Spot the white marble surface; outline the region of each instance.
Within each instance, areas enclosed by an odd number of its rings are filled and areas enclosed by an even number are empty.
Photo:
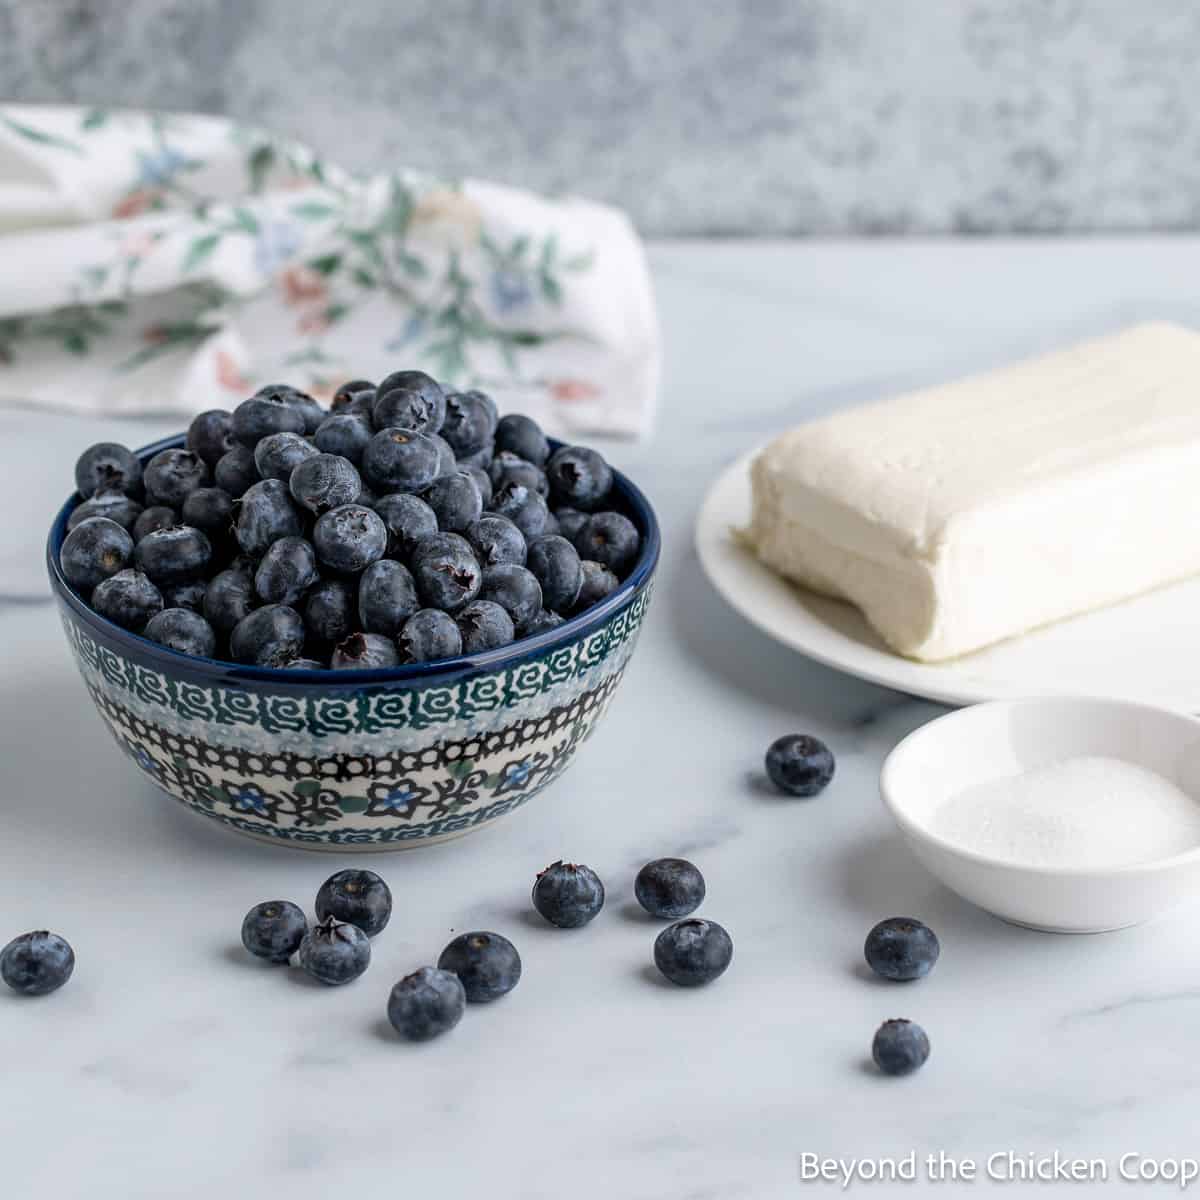
[[[1097,937],[1057,937],[1008,928],[934,884],[899,842],[878,803],[876,777],[883,754],[939,708],[838,676],[775,646],[728,611],[702,580],[690,544],[690,523],[709,478],[756,439],[802,416],[1151,315],[1198,321],[1196,240],[1059,243],[659,245],[652,252],[669,354],[660,429],[651,443],[610,451],[645,484],[662,517],[666,543],[655,607],[612,713],[559,785],[495,828],[452,844],[370,860],[392,883],[397,910],[365,978],[338,991],[248,961],[237,944],[241,915],[256,900],[283,895],[307,904],[328,872],[355,859],[263,847],[211,826],[155,792],[118,756],[75,675],[43,582],[39,541],[79,446],[104,434],[140,444],[159,431],[152,422],[103,425],[13,411],[0,414],[7,494],[26,486],[35,498],[0,521],[2,580],[0,907],[4,936],[47,925],[73,941],[79,964],[70,986],[40,1002],[0,995],[0,1143],[6,1197],[362,1196],[683,1198],[784,1197],[800,1192],[799,1155],[1052,1153],[1104,1156],[1192,1154],[1200,1073],[1194,1050],[1200,986],[1192,915]],[[434,958],[453,932],[482,926],[509,934],[523,952],[525,978],[506,1001],[472,1012],[449,1038],[414,1050],[388,1036],[383,1003],[395,978]],[[659,982],[648,965],[655,926],[631,908],[631,878],[642,861],[669,853],[694,858],[709,882],[703,913],[726,924],[735,942],[734,966],[715,986],[691,994]],[[861,963],[861,941],[872,922],[893,913],[922,916],[942,937],[943,957],[931,978],[911,987],[874,982]],[[561,855],[590,863],[609,885],[609,907],[585,932],[555,932],[530,915],[527,893],[536,870]],[[758,778],[764,745],[789,729],[823,736],[840,758],[834,786],[809,803],[778,798]],[[916,1078],[883,1081],[866,1064],[873,1029],[890,1015],[920,1019],[933,1039],[933,1058]]]

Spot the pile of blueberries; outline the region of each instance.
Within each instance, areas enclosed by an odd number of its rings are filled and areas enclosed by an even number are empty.
[[[642,547],[639,532],[627,516],[613,509],[613,472],[601,454],[582,446],[552,448],[536,421],[517,413],[499,417],[493,401],[481,391],[450,392],[422,371],[399,371],[377,385],[353,380],[337,391],[329,412],[310,396],[286,385],[267,386],[229,412],[213,409],[194,418],[184,448],[164,449],[143,465],[129,449],[114,443],[94,444],[77,460],[75,478],[82,501],[71,515],[60,555],[62,574],[96,611],[119,625],[185,654],[288,669],[384,668],[489,650],[557,626],[608,596],[631,571]]]

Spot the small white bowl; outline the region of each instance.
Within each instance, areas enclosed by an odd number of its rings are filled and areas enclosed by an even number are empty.
[[[1200,803],[1200,721],[1178,713],[1113,699],[1036,698],[985,703],[955,711],[923,726],[899,743],[885,761],[880,780],[882,799],[917,857],[934,875],[962,897],[1008,921],[1050,932],[1100,932],[1138,924],[1200,895],[1200,846],[1169,858],[1114,868],[1059,868],[1015,865],[958,847],[929,830],[933,814],[942,802],[969,786],[1013,775],[1074,756],[1095,755],[1118,758],[1158,773]]]

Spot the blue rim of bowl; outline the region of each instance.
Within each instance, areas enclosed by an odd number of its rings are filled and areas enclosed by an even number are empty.
[[[606,599],[553,629],[477,655],[466,655],[391,668],[367,670],[309,670],[263,667],[204,657],[186,655],[131,632],[95,612],[72,588],[61,571],[59,554],[70,515],[83,500],[77,492],[70,496],[53,520],[47,542],[47,567],[55,595],[85,624],[161,666],[169,674],[185,671],[223,685],[240,681],[295,687],[316,684],[355,691],[366,685],[421,683],[493,670],[545,654],[575,642],[595,631],[630,602],[652,576],[661,552],[661,536],[656,516],[646,496],[627,476],[613,468],[615,494],[642,536],[642,548],[632,571]],[[143,464],[162,450],[184,446],[187,434],[176,434],[134,451]],[[566,443],[550,439],[554,449]]]

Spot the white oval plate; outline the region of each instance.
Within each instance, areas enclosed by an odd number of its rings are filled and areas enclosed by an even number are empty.
[[[732,607],[773,638],[811,658],[858,678],[951,705],[1043,695],[1099,696],[1137,701],[1191,713],[1200,712],[1200,579],[1189,580],[1106,609],[1076,617],[946,663],[923,664],[900,657],[886,648],[853,606],[808,592],[781,579],[761,564],[731,533],[749,522],[751,500],[749,466],[756,451],[738,460],[719,477],[706,496],[697,520],[695,539],[702,566],[713,585]]]

